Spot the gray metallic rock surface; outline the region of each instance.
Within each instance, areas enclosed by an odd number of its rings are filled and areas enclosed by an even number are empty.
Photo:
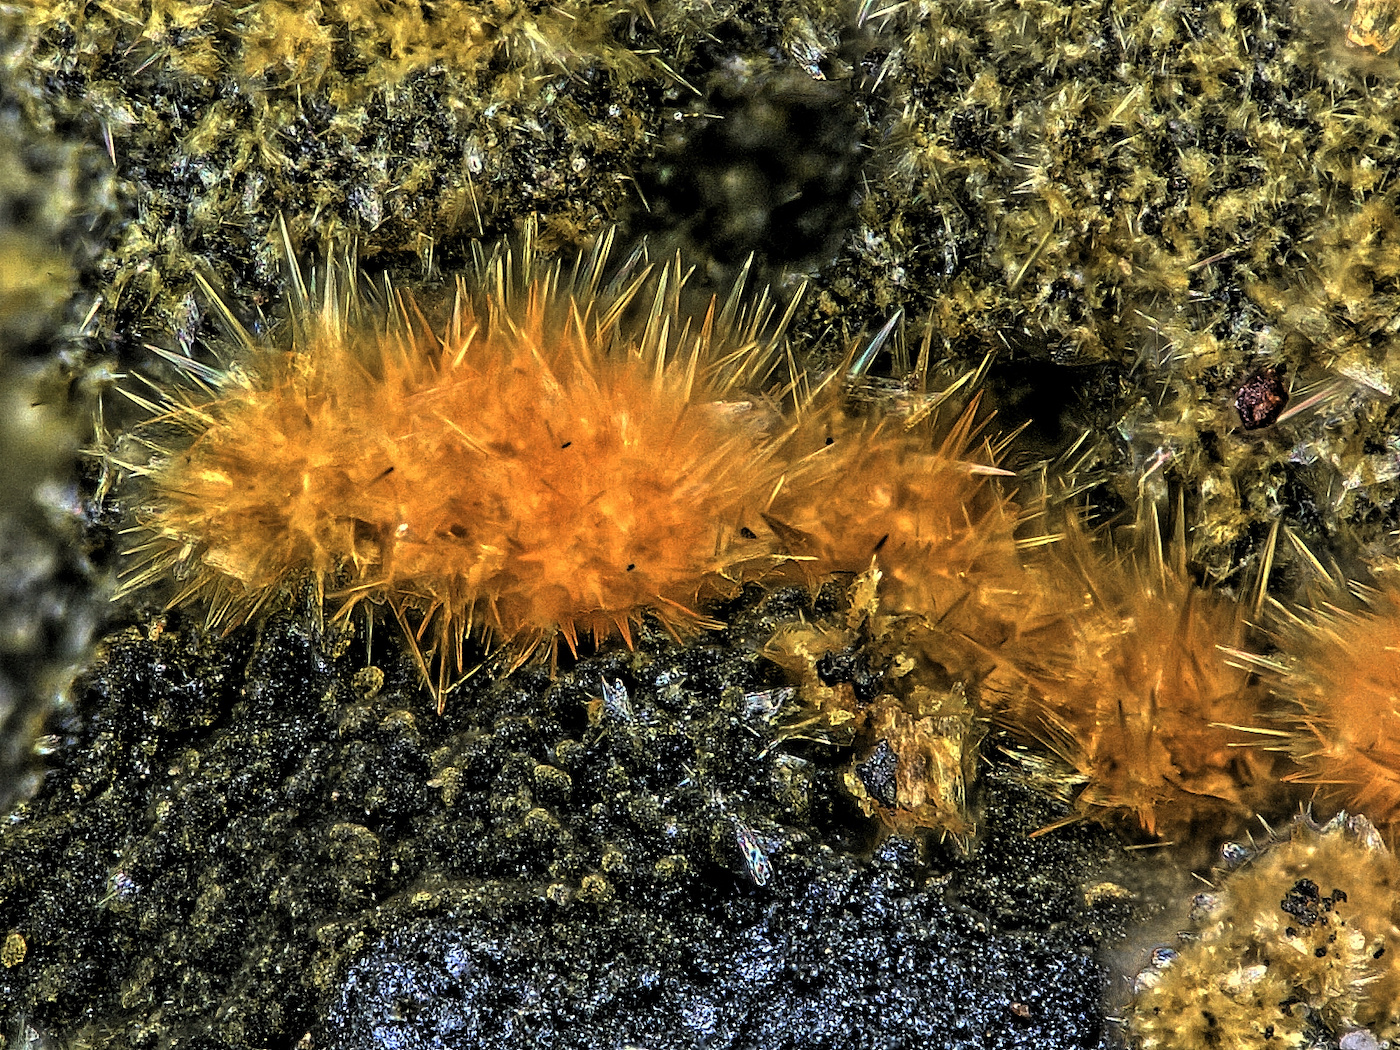
[[[793,873],[770,891],[702,885],[661,911],[628,903],[605,909],[553,906],[530,900],[482,902],[478,892],[447,893],[434,915],[393,914],[371,946],[350,967],[333,1001],[323,1034],[332,1050],[487,1048],[669,1048],[874,1047],[1090,1047],[1100,1045],[1102,973],[1091,957],[1093,938],[1081,927],[1019,931],[995,928],[984,916],[950,902],[942,886],[920,871],[912,844],[890,839],[868,862],[819,849],[807,871]]]

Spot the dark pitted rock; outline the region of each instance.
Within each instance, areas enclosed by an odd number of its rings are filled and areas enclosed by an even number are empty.
[[[948,845],[878,837],[841,784],[850,749],[779,736],[781,671],[758,653],[777,625],[831,606],[835,586],[812,601],[805,590],[750,591],[727,611],[732,627],[683,645],[648,627],[635,650],[585,656],[553,678],[537,666],[495,679],[485,672],[454,692],[440,717],[411,662],[376,634],[377,675],[366,676],[364,643],[275,616],[262,629],[212,639],[173,616],[162,628],[114,635],[57,723],[43,788],[0,827],[0,928],[11,964],[0,969],[0,1015],[17,1035],[127,1047],[285,1048],[311,1031],[314,1046],[707,1047],[914,1045],[1063,1048],[1100,1046],[1103,973],[1093,948],[1128,919],[1126,905],[1088,904],[1082,889],[1119,850],[1102,831],[1077,827],[1029,841],[1025,834],[1063,813],[992,767],[982,789],[986,831],[967,860]]]

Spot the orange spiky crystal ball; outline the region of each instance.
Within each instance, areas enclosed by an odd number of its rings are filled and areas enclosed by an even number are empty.
[[[887,613],[912,613],[925,617],[944,636],[944,667],[953,674],[975,677],[988,667],[988,654],[1009,635],[1024,577],[1017,537],[1025,512],[997,482],[998,475],[1011,475],[997,465],[1005,446],[982,435],[992,417],[980,411],[980,393],[972,393],[959,404],[954,395],[977,389],[982,372],[967,372],[941,391],[927,391],[932,330],[927,330],[915,366],[899,380],[900,390],[858,400],[850,388],[827,380],[801,402],[778,455],[789,465],[763,516],[797,573],[813,583],[836,574],[855,576],[868,570],[873,556],[881,569],[881,600]],[[857,380],[884,332],[836,374]]]
[[[1365,814],[1393,844],[1400,826],[1400,589],[1392,583],[1379,590],[1362,590],[1369,600],[1366,608],[1353,610],[1331,607],[1292,618],[1279,637],[1286,656],[1259,662],[1274,671],[1274,693],[1290,706],[1278,718],[1294,728],[1289,747],[1298,767],[1285,778],[1293,782],[1314,786],[1325,799],[1348,810]]]
[[[942,436],[923,423],[908,429],[900,419],[863,420],[828,412],[819,425],[830,431],[830,445],[824,438],[801,444],[787,482],[768,509],[768,520],[785,542],[784,547],[813,578],[864,571],[876,555],[884,572],[883,591],[892,612],[916,611],[981,645],[996,645],[1002,640],[1005,598],[1020,586],[1023,574],[1015,541],[1020,508],[991,481],[995,453],[988,449],[979,461],[973,439],[974,404]]]
[[[167,353],[191,381],[163,394],[138,434],[152,452],[147,461],[122,464],[143,477],[123,594],[172,576],[183,582],[171,603],[204,602],[211,626],[241,625],[302,578],[347,612],[365,602],[392,610],[439,699],[462,668],[466,637],[514,645],[521,658],[562,635],[573,648],[581,634],[629,636],[646,611],[678,635],[707,624],[698,606],[708,587],[721,588],[756,551],[749,525],[761,528],[759,498],[772,484],[764,386],[775,366],[776,332],[765,300],[746,313],[739,290],[692,323],[680,313],[680,264],[655,269],[636,255],[605,284],[609,237],[573,269],[539,262],[531,231],[520,248],[478,254],[475,268],[459,280],[450,316],[442,328],[431,327],[413,300],[387,287],[378,295],[361,289],[346,265],[307,279],[294,272],[284,333],[252,335],[215,296],[231,336],[222,371]]]
[[[1080,526],[1071,522],[1060,542],[1046,547],[1029,577],[1021,634],[1006,645],[1003,662],[987,685],[999,718],[1015,736],[1044,746],[1063,762],[1076,789],[1071,817],[1108,821],[1128,814],[1150,835],[1170,835],[1230,813],[1250,817],[1274,790],[1273,757],[1248,730],[1256,724],[1263,694],[1248,672],[1234,665],[1225,650],[1240,646],[1245,626],[1242,607],[1194,585],[1182,564],[1168,565],[1155,543],[1146,558],[1109,557],[1096,548]],[[1149,527],[1157,537],[1155,517]]]

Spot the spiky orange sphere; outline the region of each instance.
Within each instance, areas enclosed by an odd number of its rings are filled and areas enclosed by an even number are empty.
[[[174,601],[205,601],[213,625],[241,624],[294,581],[307,578],[344,612],[365,601],[389,606],[440,694],[460,668],[466,635],[518,645],[521,655],[562,633],[572,647],[581,633],[624,635],[648,610],[676,633],[705,623],[696,602],[759,551],[741,530],[758,521],[759,495],[771,488],[769,413],[759,392],[774,364],[773,338],[762,334],[768,311],[741,315],[739,292],[692,324],[681,315],[679,265],[655,272],[634,256],[618,283],[605,283],[606,243],[572,270],[540,264],[529,236],[521,250],[497,249],[460,280],[449,318],[436,330],[402,294],[366,292],[341,268],[329,266],[309,284],[294,274],[287,323],[269,338],[254,335],[228,315],[233,345],[220,350],[229,367],[219,372],[169,354],[194,382],[164,397],[141,432],[155,455],[130,467],[147,479],[136,510],[137,566],[126,576],[127,591],[172,576],[184,582]]]
[[[1287,657],[1268,662],[1278,671],[1275,693],[1294,706],[1280,715],[1299,729],[1292,740],[1292,753],[1300,768],[1286,779],[1315,786],[1331,801],[1354,812],[1363,812],[1393,841],[1400,826],[1400,588],[1393,586],[1369,594],[1369,608],[1357,612],[1332,608],[1294,619],[1279,638]]]
[[[1145,559],[1109,558],[1094,547],[1079,526],[1071,525],[1060,542],[1046,547],[1030,575],[1033,596],[1021,634],[1002,654],[1004,662],[986,691],[999,703],[998,717],[1019,737],[1045,745],[1066,763],[1077,788],[1074,817],[1105,821],[1127,814],[1151,834],[1173,833],[1231,810],[1248,817],[1272,787],[1272,757],[1244,727],[1257,725],[1261,696],[1249,673],[1233,665],[1224,650],[1239,646],[1244,632],[1243,611],[1234,603],[1195,587],[1181,566],[1168,566],[1157,552]]]
[[[996,483],[998,448],[978,444],[977,398],[945,423],[934,410],[939,394],[914,395],[909,412],[889,411],[898,401],[872,412],[850,404],[839,385],[818,392],[786,436],[780,455],[790,465],[764,516],[782,548],[811,580],[866,571],[876,556],[883,574],[882,599],[888,611],[920,613],[944,632],[949,644],[945,665],[955,674],[972,674],[984,652],[1002,643],[1024,575],[1016,537],[1021,509]]]

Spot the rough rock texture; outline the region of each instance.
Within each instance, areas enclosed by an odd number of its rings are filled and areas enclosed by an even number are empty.
[[[1099,1011],[1103,975],[1090,957],[1095,936],[1076,924],[1049,931],[999,928],[971,908],[949,900],[940,881],[920,874],[911,845],[892,839],[867,861],[817,849],[802,875],[791,875],[773,892],[724,893],[702,885],[657,909],[619,903],[615,908],[552,907],[498,885],[444,888],[424,903],[400,898],[374,917],[362,936],[375,938],[351,965],[330,1006],[324,1045],[342,1050],[382,1047],[695,1047],[754,1048],[778,1046],[853,1048],[897,1045],[946,1047],[1097,1047],[1103,1034]]]
[[[319,640],[288,617],[214,641],[175,621],[155,639],[133,631],[112,638],[67,712],[41,793],[14,812],[0,834],[0,928],[23,938],[23,960],[0,971],[0,1013],[66,1045],[240,1047],[289,1046],[309,1030],[315,1046],[452,1046],[574,1046],[861,1046],[896,1037],[929,1045],[1072,1047],[1099,1045],[1104,977],[1093,950],[1128,917],[1119,899],[1084,895],[1120,850],[1109,835],[1084,827],[1029,841],[1024,834],[1061,812],[994,770],[986,783],[986,834],[969,860],[938,844],[877,838],[838,783],[848,750],[778,738],[768,692],[778,669],[756,655],[754,642],[804,610],[806,592],[782,591],[737,611],[733,629],[685,648],[649,631],[636,652],[588,656],[553,682],[538,668],[464,687],[439,718],[407,662],[365,670],[363,644],[332,635]],[[604,700],[603,679],[626,689]]]

